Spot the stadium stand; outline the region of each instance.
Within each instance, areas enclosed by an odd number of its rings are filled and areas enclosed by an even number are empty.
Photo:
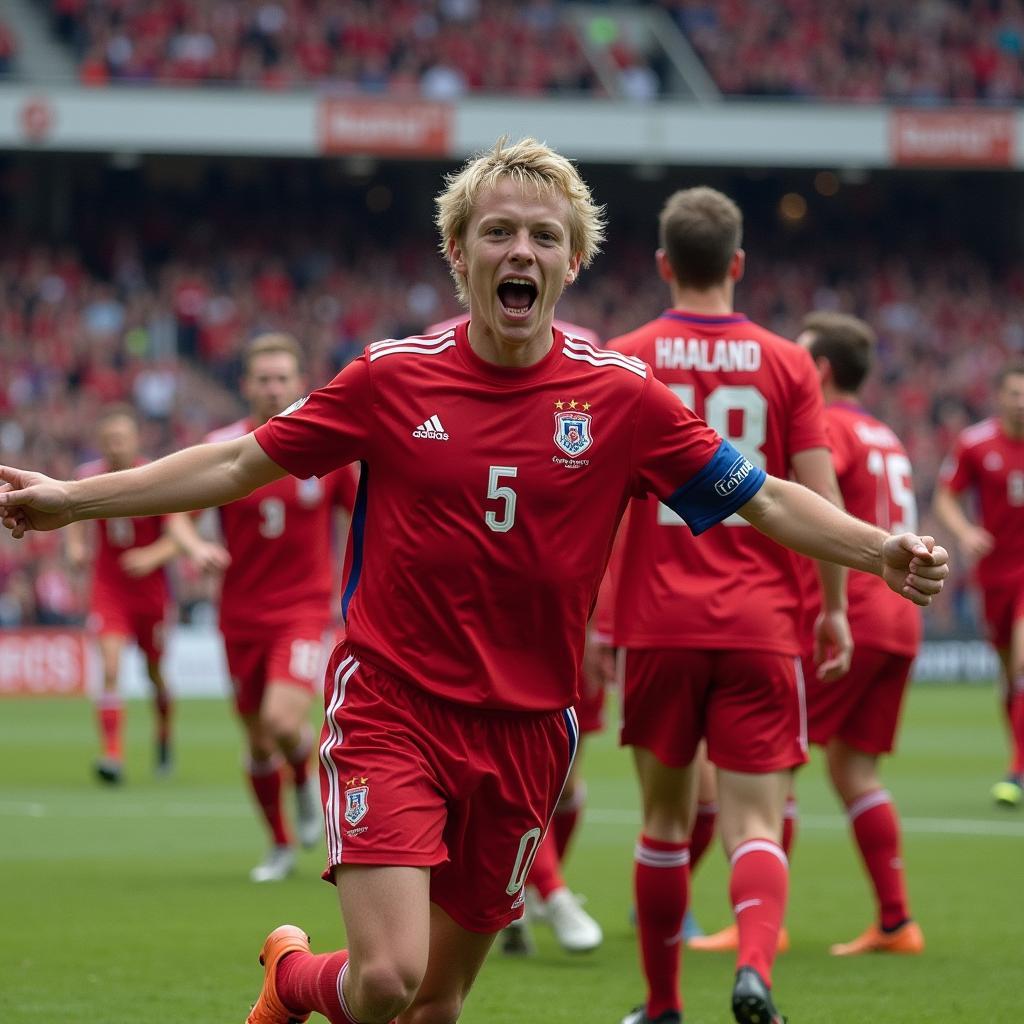
[[[1019,100],[1024,93],[1021,59],[1024,48],[1024,13],[1018,2],[987,3],[974,0],[939,0],[918,4],[889,0],[840,0],[825,5],[806,0],[661,0],[702,58],[722,92],[730,96],[756,96],[872,102],[893,101],[925,104],[951,100],[1005,104]]]

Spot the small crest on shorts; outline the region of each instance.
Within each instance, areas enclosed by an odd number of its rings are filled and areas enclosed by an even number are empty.
[[[346,804],[344,816],[347,823],[352,826],[356,825],[364,818],[368,811],[368,785],[359,785],[345,790]]]
[[[566,454],[573,458],[581,456],[593,443],[591,431],[591,414],[584,412],[575,412],[563,411],[554,413],[556,427],[554,440],[558,448]]]

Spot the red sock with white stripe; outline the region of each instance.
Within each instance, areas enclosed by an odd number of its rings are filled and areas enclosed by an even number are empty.
[[[550,828],[544,836],[536,852],[533,863],[530,868],[528,879],[529,884],[535,888],[542,899],[546,901],[553,891],[565,887],[565,882],[561,874],[555,843]]]
[[[788,890],[788,860],[779,844],[769,839],[752,839],[739,845],[731,856],[730,896],[738,928],[737,967],[749,966],[757,970],[767,984],[771,986],[771,972],[778,946],[779,933],[785,912]]]
[[[295,787],[301,787],[308,782],[313,740],[312,729],[306,726],[298,743],[286,756],[292,771]]]
[[[552,833],[558,857],[560,863],[565,859],[568,846],[579,823],[582,811],[586,804],[587,789],[585,783],[577,782],[572,797],[557,807],[548,830]]]
[[[852,802],[847,809],[848,817],[863,860],[875,891],[881,928],[890,930],[899,926],[909,918],[901,849],[899,821],[889,793],[882,788],[863,795]]]
[[[635,849],[635,894],[638,932],[643,967],[648,988],[646,1014],[653,1019],[668,1010],[681,1010],[682,1004],[679,985],[682,924],[689,898],[690,865],[688,844],[663,841],[641,835]]]
[[[281,798],[282,776],[280,764],[276,759],[264,762],[250,761],[247,776],[258,806],[272,836],[274,844],[280,846],[290,845],[291,841],[284,817]]]
[[[791,857],[791,850],[797,834],[799,819],[799,810],[796,800],[790,796],[786,801],[782,826],[781,847],[789,861]]]
[[[692,875],[710,845],[714,835],[718,809],[717,804],[712,802],[699,802],[696,809],[696,813],[689,843],[690,859],[690,871]]]
[[[97,722],[104,756],[116,760],[121,760],[122,754],[123,707],[119,694],[104,692],[98,697],[96,702]]]
[[[1013,697],[1010,712],[1010,723],[1013,749],[1012,754],[1011,773],[1018,776],[1024,774],[1024,677],[1016,679],[1013,688]]]
[[[345,949],[337,952],[316,955],[300,951],[286,954],[279,963],[276,974],[277,993],[286,1008],[300,1015],[315,1010],[333,1024],[360,1024],[347,1011],[343,995],[343,983],[350,955]]]

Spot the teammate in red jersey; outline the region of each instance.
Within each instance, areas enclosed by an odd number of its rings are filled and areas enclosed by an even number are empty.
[[[833,955],[853,955],[871,952],[921,953],[924,948],[923,933],[910,914],[902,860],[899,819],[890,794],[884,789],[878,772],[879,757],[892,752],[905,690],[923,633],[919,609],[895,595],[875,578],[854,572],[848,582],[848,615],[855,646],[850,669],[840,684],[823,682],[812,674],[813,624],[820,609],[815,590],[808,585],[804,627],[809,740],[825,748],[831,782],[844,805],[877,901],[878,920],[857,939],[831,947]],[[917,528],[917,509],[908,454],[892,430],[861,407],[857,397],[873,363],[874,334],[866,323],[850,315],[821,312],[807,316],[799,340],[815,361],[826,405],[826,421],[832,458],[847,512],[896,533]],[[804,561],[805,576],[811,567]]]
[[[298,838],[305,847],[316,845],[323,831],[317,774],[311,770],[313,735],[309,719],[312,699],[322,678],[328,650],[324,642],[332,626],[335,513],[340,510],[346,521],[354,503],[356,477],[348,466],[319,478],[284,477],[218,509],[220,531],[231,559],[221,587],[219,618],[236,705],[247,743],[247,779],[273,842],[265,860],[250,871],[255,882],[280,881],[293,871],[296,853],[281,799],[286,773],[295,786]],[[241,439],[302,396],[301,349],[292,336],[273,332],[253,339],[246,348],[242,392],[250,407],[250,415],[208,436],[210,443]]]
[[[335,1024],[386,1021],[453,1023],[498,930],[521,913],[523,882],[574,756],[577,728],[573,712],[586,629],[619,518],[631,494],[658,493],[699,533],[738,510],[760,529],[813,557],[829,557],[881,575],[910,600],[928,604],[948,573],[946,552],[926,538],[892,535],[860,523],[798,485],[767,476],[687,409],[638,360],[593,348],[551,329],[554,303],[599,246],[601,215],[573,165],[543,144],[500,143],[450,177],[438,199],[438,223],[459,292],[468,299],[471,323],[440,335],[376,342],[326,386],[241,439],[189,449],[119,477],[69,483],[0,466],[2,524],[15,538],[82,518],[181,510],[230,502],[291,472],[300,479],[362,461],[343,596],[348,634],[328,663],[326,720],[320,747],[329,854],[326,875],[337,887],[350,949],[313,956],[303,931],[288,924],[273,931],[263,945],[264,982],[248,1024],[285,1024],[317,1010]]]
[[[169,594],[163,566],[179,552],[178,542],[164,531],[183,538],[184,517],[174,516],[165,518],[107,518],[98,524],[93,562],[88,627],[97,637],[102,671],[101,689],[95,701],[102,753],[94,768],[99,779],[115,785],[123,780],[123,708],[117,685],[121,659],[126,644],[134,640],[142,651],[153,690],[156,729],[155,766],[159,775],[168,773],[172,764],[171,726],[172,699],[161,668]],[[106,407],[98,419],[97,436],[101,458],[80,466],[76,475],[80,479],[142,465],[139,429],[134,408],[124,405]],[[66,535],[66,554],[72,569],[83,570],[90,560],[88,530],[82,523],[71,524]],[[192,551],[199,563],[208,556],[210,565],[218,564],[215,551],[201,546]]]
[[[1024,527],[1024,361],[1007,364],[996,380],[997,415],[963,430],[951,456],[943,466],[934,502],[934,513],[955,537],[963,552],[976,563],[976,578],[982,592],[989,638],[1000,658],[1004,680],[1004,705],[1010,729],[1011,759],[1007,777],[993,786],[992,795],[999,805],[1019,807],[1024,797]],[[970,519],[960,501],[970,494],[977,500],[978,522]]]
[[[719,829],[731,864],[730,895],[737,921],[737,972],[732,1002],[738,1019],[756,1002],[768,1020],[777,1019],[769,989],[788,888],[788,862],[780,843],[784,808],[793,770],[807,759],[795,556],[735,516],[698,541],[681,529],[682,520],[655,500],[637,498],[629,510],[615,604],[615,641],[625,650],[622,743],[632,746],[642,794],[643,828],[634,854],[638,936],[647,984],[647,1002],[626,1016],[622,1024],[677,1023],[683,1010],[679,982],[681,940],[689,889],[689,837],[694,825],[699,744],[706,738],[708,759],[717,769]],[[657,268],[671,292],[672,306],[653,321],[609,343],[610,348],[643,359],[684,404],[701,415],[754,464],[777,476],[788,476],[838,504],[838,491],[825,439],[822,398],[812,362],[806,352],[733,311],[733,291],[744,270],[741,213],[732,199],[702,186],[674,193],[661,210]],[[827,609],[821,623],[822,644],[832,648],[818,670],[829,679],[845,671],[852,646],[845,614],[845,574],[832,564],[822,570]]]

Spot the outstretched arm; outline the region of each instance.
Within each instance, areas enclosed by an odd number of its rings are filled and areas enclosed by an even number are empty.
[[[144,516],[193,510],[220,505],[241,498],[256,488],[286,475],[250,434],[234,440],[192,447],[139,467],[70,482],[54,480],[39,473],[0,466],[0,512],[3,524],[18,539],[31,530],[53,530],[84,519]]]
[[[738,511],[747,521],[784,546],[814,558],[831,561],[881,576],[890,588],[918,605],[926,606],[941,589],[948,574],[948,553],[931,538],[908,533],[893,535],[849,515],[800,485],[770,475],[758,492]]]

